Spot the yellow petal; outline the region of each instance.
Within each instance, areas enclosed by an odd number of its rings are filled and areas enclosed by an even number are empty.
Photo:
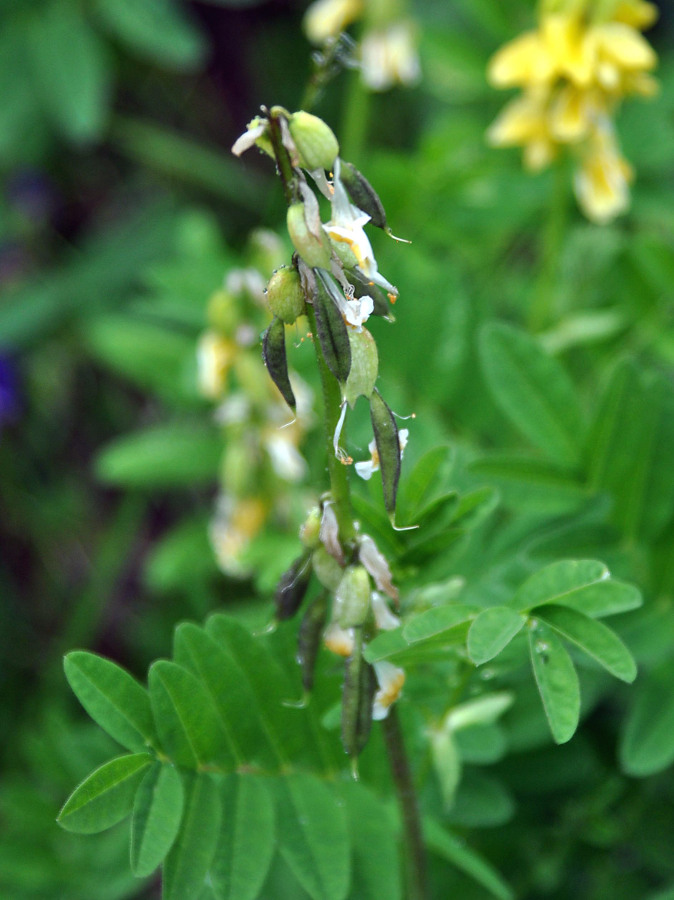
[[[313,43],[319,45],[333,37],[337,37],[344,29],[361,15],[363,7],[363,0],[317,0],[307,9],[304,19],[304,30],[309,40]]]
[[[599,50],[601,54],[621,68],[629,70],[647,70],[653,68],[657,63],[657,57],[654,50],[645,38],[631,27],[623,24],[614,22],[599,26],[594,29]]]
[[[544,107],[539,101],[533,99],[528,95],[514,99],[507,104],[487,132],[487,138],[490,144],[497,146],[516,146],[525,143],[546,133],[547,129]]]
[[[550,130],[555,139],[563,143],[573,143],[586,136],[590,128],[592,111],[587,92],[580,90],[569,85],[560,91],[550,111]]]
[[[503,88],[513,86],[540,83],[550,78],[552,74],[552,62],[546,53],[538,31],[530,31],[520,36],[502,47],[492,58],[489,64],[487,74],[489,82],[494,86]]]
[[[580,167],[575,174],[574,183],[575,192],[580,206],[589,219],[599,224],[605,224],[628,209],[630,200],[629,183],[632,177],[632,171],[627,161],[622,158],[612,140],[603,135],[592,143]]]
[[[645,2],[642,0],[619,0],[619,1],[613,13],[613,19],[639,30],[644,30],[651,26],[658,18],[658,9],[653,3]]]

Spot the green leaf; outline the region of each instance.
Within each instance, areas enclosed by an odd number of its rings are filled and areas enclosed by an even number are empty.
[[[595,620],[572,608],[554,605],[545,605],[534,609],[533,614],[550,625],[563,637],[571,641],[618,679],[631,683],[635,678],[637,673],[636,664],[629,650],[615,633],[601,622]]]
[[[665,769],[674,762],[674,680],[672,676],[671,662],[668,658],[665,663],[640,680],[633,706],[626,720],[619,748],[619,755],[622,768],[627,774],[639,777],[650,776]]]
[[[118,823],[131,812],[136,791],[145,770],[153,762],[153,757],[146,752],[118,757],[104,764],[89,775],[75,790],[68,799],[60,812],[57,820],[62,827],[69,831],[87,834],[100,832]]]
[[[617,367],[600,406],[591,433],[589,467],[589,478],[593,489],[610,492],[613,500],[613,520],[628,537],[651,540],[658,535],[671,517],[674,506],[674,480],[671,476],[671,448],[674,443],[674,390],[669,382],[653,373],[640,371],[635,363],[628,361]]]
[[[466,874],[483,887],[493,896],[501,900],[513,900],[514,892],[497,871],[477,853],[466,845],[463,839],[459,839],[444,829],[440,824],[429,817],[425,817],[423,825],[427,844],[430,850],[447,860],[455,867]]]
[[[567,472],[544,460],[509,454],[491,454],[470,464],[470,471],[479,477],[487,479],[496,486],[504,504],[515,509],[549,515],[557,515],[577,510],[588,501],[588,489],[580,484]]]
[[[584,426],[574,387],[560,363],[545,353],[535,339],[511,326],[500,323],[490,323],[483,328],[480,338],[481,363],[487,383],[497,403],[514,425],[553,461],[561,465],[575,466],[579,462],[583,442]]]
[[[430,609],[410,619],[403,627],[403,636],[410,644],[433,637],[458,626],[474,618],[478,611],[476,607],[459,604],[455,604]]]
[[[414,466],[409,476],[401,483],[397,503],[398,513],[400,520],[406,522],[411,521],[418,516],[420,510],[426,507],[438,489],[438,484],[442,483],[444,475],[450,467],[453,457],[452,447],[441,446],[433,449],[424,454]]]
[[[158,732],[164,752],[176,763],[191,768],[215,764],[234,767],[235,761],[230,751],[227,738],[212,702],[201,682],[190,672],[175,663],[160,659],[152,665],[149,671],[149,682],[150,698]]]
[[[360,900],[402,900],[401,866],[399,856],[397,824],[389,808],[361,783],[347,782],[339,787],[340,796],[345,803],[349,831],[353,853],[353,867],[352,884],[349,895]]]
[[[102,21],[112,33],[140,55],[165,66],[180,69],[193,69],[203,60],[207,47],[205,38],[181,7],[171,0],[117,0],[95,0],[95,8]]]
[[[162,900],[196,900],[202,892],[207,875],[215,854],[222,816],[220,794],[210,776],[202,773],[198,775],[189,775],[186,779],[186,795],[183,818],[178,836],[164,863]]]
[[[409,647],[408,641],[403,637],[402,628],[400,627],[395,629],[382,631],[365,647],[363,655],[366,661],[371,664],[375,662],[395,655],[405,650]]]
[[[259,638],[253,638],[248,631],[237,622],[221,614],[216,614],[207,620],[206,631],[229,655],[236,663],[241,673],[241,690],[245,690],[250,698],[249,715],[255,711],[274,750],[278,761],[301,759],[314,765],[319,761],[315,737],[310,730],[307,710],[290,709],[285,705],[288,700],[297,696],[297,692],[280,666]]]
[[[130,854],[132,871],[136,877],[144,877],[150,875],[162,862],[174,843],[179,829],[183,811],[184,795],[181,777],[172,765],[156,763],[145,775],[136,794],[131,825],[131,841]]]
[[[529,639],[532,668],[548,722],[555,742],[559,744],[564,743],[572,737],[577,727],[580,713],[580,693],[577,675],[571,658],[563,645],[551,629],[539,622],[535,628],[529,630]]]
[[[86,651],[73,651],[65,656],[64,667],[67,680],[84,708],[95,722],[123,746],[132,751],[144,749],[148,745],[154,745],[157,741],[148,693],[128,672],[110,660]]]
[[[633,586],[610,578],[609,571],[603,563],[593,560],[562,560],[549,565],[530,576],[515,594],[512,603],[518,610],[525,612],[543,603],[552,603],[572,607],[592,617],[602,617],[634,609],[641,605],[640,592]]]
[[[191,423],[176,423],[157,426],[124,436],[109,443],[98,455],[95,466],[97,476],[105,482],[129,488],[165,488],[208,484],[215,481],[222,450],[222,441],[216,430]]]
[[[345,900],[349,892],[351,877],[350,848],[344,807],[340,805],[324,783],[309,775],[296,773],[277,781],[278,817],[283,824],[278,833],[279,849],[297,879],[314,900]]]
[[[526,618],[508,607],[496,606],[483,610],[473,621],[468,632],[467,645],[469,656],[476,665],[481,665],[497,656],[519,632],[525,624]]]
[[[464,828],[493,827],[507,823],[514,815],[515,807],[512,795],[502,782],[490,775],[469,769],[464,775],[458,787],[452,808],[448,811],[447,818],[454,824]]]
[[[210,870],[210,878],[214,894],[220,900],[255,900],[264,882],[275,851],[275,827],[273,802],[263,779],[250,775],[232,774],[225,779],[220,789],[223,817],[215,857]]]
[[[34,13],[31,25],[29,48],[29,61],[35,82],[35,89],[43,104],[47,113],[65,136],[76,142],[90,142],[100,137],[106,124],[111,87],[111,72],[105,47],[84,17],[78,5],[68,0],[54,0]]]

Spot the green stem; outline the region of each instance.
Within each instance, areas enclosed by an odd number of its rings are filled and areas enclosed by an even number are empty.
[[[425,853],[421,823],[416,795],[408,759],[405,750],[401,728],[395,707],[391,707],[388,715],[383,721],[383,733],[389,759],[390,767],[397,795],[403,822],[403,833],[406,856],[407,900],[427,900],[428,894]]]
[[[349,81],[344,110],[340,141],[340,154],[343,158],[358,160],[360,166],[363,161],[363,152],[368,132],[371,98],[371,92],[364,86],[359,70],[354,70],[349,75]]]
[[[327,367],[319,342],[315,337],[314,344],[322,388],[324,407],[324,435],[331,494],[338,523],[341,543],[345,545],[352,541],[355,536],[347,467],[335,456],[333,442],[341,410],[341,392],[339,384]],[[317,329],[315,315],[312,306],[307,304],[308,316],[312,333],[317,336]]]
[[[552,322],[554,293],[558,277],[560,260],[567,223],[568,199],[568,166],[560,162],[555,166],[554,181],[548,214],[541,240],[540,267],[528,316],[529,331],[538,332]]]

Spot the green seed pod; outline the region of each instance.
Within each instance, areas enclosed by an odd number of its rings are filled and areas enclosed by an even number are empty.
[[[285,324],[290,325],[294,323],[298,317],[304,313],[305,305],[304,295],[301,286],[299,274],[294,267],[283,266],[275,271],[268,283],[266,291],[266,299],[272,314],[280,318]]]
[[[313,302],[316,319],[319,342],[328,368],[340,383],[345,383],[348,377],[351,366],[351,350],[347,326],[333,294],[337,289],[327,272],[317,269],[315,273],[315,283],[316,287]]]
[[[386,213],[379,197],[367,180],[357,168],[350,163],[342,160],[340,166],[340,179],[354,205],[369,215],[372,224],[387,231]]]
[[[323,231],[315,232],[310,229],[306,219],[305,210],[305,203],[293,203],[287,210],[287,227],[292,243],[299,255],[309,267],[320,267],[325,268],[329,267],[331,254],[329,240]]]
[[[289,380],[286,355],[285,340],[285,327],[281,318],[275,317],[263,335],[263,359],[271,378],[292,410],[296,409],[296,400]]]
[[[302,618],[298,634],[298,643],[297,660],[301,668],[302,685],[308,693],[313,687],[315,666],[322,639],[323,632],[327,620],[328,608],[327,592],[323,591],[316,599],[309,604]]]
[[[351,565],[345,569],[335,595],[335,607],[338,624],[345,629],[363,626],[370,615],[371,603],[371,585],[369,575],[363,565]]]
[[[277,620],[281,621],[291,618],[298,610],[306,593],[312,573],[311,559],[310,554],[306,553],[296,559],[285,573],[280,578],[275,591],[274,599]]]
[[[370,414],[381,471],[385,508],[390,515],[394,514],[401,466],[401,452],[397,425],[391,411],[377,390],[374,390],[370,398]]]
[[[344,571],[335,558],[329,554],[323,545],[319,545],[314,552],[312,558],[312,562],[314,573],[321,584],[330,591],[336,591],[341,581]]]
[[[339,152],[338,142],[333,132],[325,122],[316,116],[304,111],[298,111],[291,116],[289,122],[289,129],[299,155],[300,165],[310,171],[317,169],[332,169],[335,160]]]
[[[357,628],[356,643],[353,654],[346,660],[342,695],[341,732],[342,744],[348,756],[357,757],[367,743],[372,723],[372,707],[376,684],[374,669],[362,657],[362,639],[361,630]]]
[[[358,397],[362,395],[368,398],[371,396],[378,374],[378,354],[376,342],[370,332],[363,327],[360,332],[353,330],[348,331],[351,353],[351,366],[344,390],[344,396],[352,409]]]

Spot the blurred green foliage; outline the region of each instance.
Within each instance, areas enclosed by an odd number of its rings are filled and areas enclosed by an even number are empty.
[[[525,174],[515,153],[488,149],[483,134],[502,101],[485,83],[485,64],[496,47],[531,25],[532,5],[524,0],[417,1],[423,79],[415,89],[365,97],[347,71],[320,97],[317,110],[337,130],[354,105],[361,120],[343,151],[376,185],[394,232],[413,241],[404,249],[374,235],[379,264],[400,290],[395,326],[377,322],[381,381],[396,412],[416,414],[404,463],[401,504],[414,466],[433,446],[450,445],[436,477],[448,496],[429,515],[428,543],[392,535],[381,513],[379,485],[358,485],[357,511],[384,550],[398,555],[408,610],[436,606],[428,586],[480,608],[502,607],[531,573],[561,558],[604,559],[615,578],[638,585],[644,606],[616,614],[611,624],[638,661],[638,682],[629,689],[574,652],[581,674],[581,730],[571,743],[554,747],[532,681],[518,666],[518,637],[497,659],[466,678],[466,698],[489,685],[517,696],[499,719],[456,732],[457,787],[448,810],[422,735],[432,672],[410,680],[401,705],[425,811],[435,896],[496,897],[665,900],[674,889],[671,849],[674,745],[674,478],[672,474],[674,385],[674,65],[671,10],[665,8],[651,39],[660,55],[661,92],[651,101],[626,104],[617,126],[637,173],[630,214],[607,227],[590,226],[575,210],[567,177]],[[0,570],[3,773],[0,789],[0,894],[16,900],[156,898],[158,886],[130,876],[125,826],[85,839],[56,828],[55,815],[74,784],[117,751],[110,740],[83,719],[62,677],[62,653],[81,646],[113,658],[140,676],[154,658],[168,655],[175,623],[221,611],[256,629],[269,619],[268,591],[288,561],[288,536],[271,529],[259,539],[255,580],[229,580],[217,568],[206,533],[223,444],[209,405],[197,392],[195,352],[209,297],[241,259],[247,233],[253,226],[281,227],[283,204],[264,159],[231,160],[228,149],[262,102],[299,106],[311,53],[299,29],[304,4],[159,0],[4,0],[0,4],[0,291]],[[383,747],[374,740],[362,759],[365,788],[343,787],[356,845],[393,841],[377,791],[388,783],[376,769]],[[265,898],[303,897],[295,878],[309,829],[285,835],[285,850],[270,860]],[[278,665],[292,666],[292,624],[270,641]],[[310,824],[334,814],[336,800],[317,782]],[[263,821],[268,798],[250,795],[236,808]],[[320,441],[310,436],[305,451],[320,492]],[[368,428],[365,412],[350,438],[366,452]],[[305,802],[300,784],[278,784],[294,804]],[[326,839],[348,856],[347,841],[338,826]],[[188,801],[217,817],[192,784]],[[367,817],[384,823],[374,838],[363,825]],[[292,363],[305,374],[300,346]],[[250,790],[230,781],[223,791]]]

